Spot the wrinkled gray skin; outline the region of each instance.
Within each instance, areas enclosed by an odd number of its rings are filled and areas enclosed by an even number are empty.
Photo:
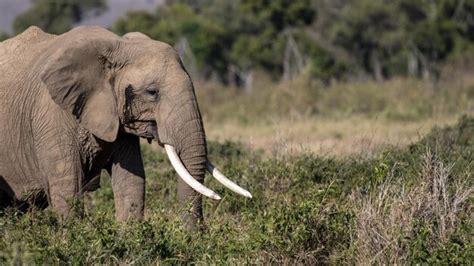
[[[145,177],[139,144],[139,137],[156,140],[160,145],[167,144],[174,146],[185,166],[194,178],[203,183],[207,155],[205,134],[192,83],[175,50],[167,44],[152,40],[140,33],[130,33],[121,37],[99,27],[80,27],[58,36],[45,33],[36,27],[31,27],[20,35],[0,43],[0,206],[29,199],[36,204],[51,206],[62,218],[72,214],[71,203],[85,192],[97,189],[101,169],[106,169],[111,176],[117,220],[126,220],[130,218],[142,219],[144,214]],[[178,197],[187,210],[184,216],[188,225],[192,226],[202,218],[202,197],[179,179]]]

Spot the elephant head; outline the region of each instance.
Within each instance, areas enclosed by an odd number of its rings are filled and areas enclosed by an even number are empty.
[[[104,29],[92,27],[81,27],[59,36],[58,45],[52,47],[40,76],[55,103],[75,116],[81,125],[97,137],[107,142],[114,142],[120,134],[127,133],[151,140],[155,140],[164,147],[173,166],[183,181],[178,186],[178,194],[181,201],[191,201],[190,217],[202,217],[201,202],[201,194],[216,199],[221,199],[217,194],[202,185],[206,169],[222,183],[234,191],[247,197],[252,197],[249,192],[233,183],[220,173],[207,159],[207,154],[205,133],[192,82],[175,50],[167,44],[153,40],[140,33],[127,34],[122,38]]]

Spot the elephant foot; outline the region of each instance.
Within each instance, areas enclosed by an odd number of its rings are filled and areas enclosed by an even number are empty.
[[[194,212],[190,210],[184,213],[181,217],[185,230],[191,232],[201,231],[201,232],[205,230],[205,225],[203,217],[202,212]]]

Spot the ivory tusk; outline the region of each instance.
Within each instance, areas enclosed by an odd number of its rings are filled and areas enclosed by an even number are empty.
[[[164,147],[171,163],[178,174],[183,181],[196,191],[208,197],[214,199],[219,200],[222,198],[213,191],[209,189],[193,178],[184,166],[176,151],[174,147],[166,144],[164,144]]]
[[[218,181],[231,190],[243,196],[250,198],[252,198],[252,196],[250,192],[239,186],[230,180],[225,176],[216,168],[213,166],[211,162],[207,161],[206,165],[208,170],[213,176]]]

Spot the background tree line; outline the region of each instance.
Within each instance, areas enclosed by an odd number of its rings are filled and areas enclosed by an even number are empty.
[[[436,78],[442,64],[453,58],[474,54],[474,0],[267,0],[169,0],[154,11],[133,11],[114,23],[112,30],[119,34],[134,31],[140,31],[152,37],[175,45],[194,78],[213,79],[229,84],[244,85],[251,83],[254,71],[266,72],[275,80],[292,78],[303,71],[308,71],[313,78],[328,82],[332,80],[372,79],[381,80],[397,76],[407,76],[425,78]],[[35,0],[30,8],[16,18],[13,26],[16,34],[31,25],[37,25],[47,32],[58,33],[65,32],[82,19],[85,14],[92,12],[99,13],[106,8],[106,1]]]

